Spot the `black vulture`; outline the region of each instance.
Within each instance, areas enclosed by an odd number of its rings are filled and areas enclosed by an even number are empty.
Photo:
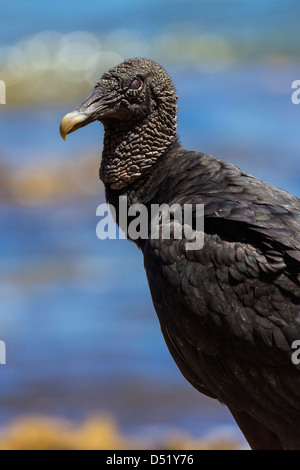
[[[171,80],[162,67],[147,59],[131,59],[113,68],[103,75],[88,98],[72,112],[63,117],[60,129],[62,137],[94,121],[101,121],[105,132],[100,177],[105,186],[107,202],[115,207],[119,222],[119,198],[126,195],[128,206],[141,203],[150,210],[152,205],[179,204],[182,211],[188,203],[192,209],[192,224],[195,231],[196,205],[204,204],[204,246],[198,249],[187,249],[191,238],[175,237],[175,225],[181,222],[174,218],[169,220],[171,237],[153,236],[149,226],[148,236],[133,240],[143,252],[145,268],[153,302],[168,349],[185,378],[200,392],[219,401],[227,406],[253,449],[300,449],[300,366],[293,356],[293,349],[300,339],[300,199],[266,183],[221,160],[208,155],[183,149],[177,137],[177,95]],[[160,217],[157,224],[163,225],[166,220]]]

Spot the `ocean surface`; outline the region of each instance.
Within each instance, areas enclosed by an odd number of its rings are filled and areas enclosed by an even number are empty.
[[[99,412],[107,412],[116,418],[124,432],[134,435],[159,436],[176,428],[197,437],[212,433],[239,434],[227,409],[194,391],[178,371],[165,346],[150,298],[141,253],[127,240],[98,240],[96,236],[96,208],[103,200],[103,189],[99,180],[99,193],[51,202],[30,204],[25,201],[0,203],[1,244],[0,293],[1,338],[7,345],[7,364],[0,367],[0,426],[22,414],[41,413],[77,421]],[[179,96],[179,136],[184,147],[217,156],[268,182],[300,196],[300,107],[291,103],[291,83],[300,77],[294,37],[298,35],[299,2],[293,1],[258,1],[244,2],[202,1],[164,1],[138,2],[131,0],[110,2],[82,1],[43,3],[31,0],[25,2],[1,2],[0,53],[27,37],[48,29],[65,34],[77,30],[108,36],[129,30],[150,47],[155,38],[178,33],[181,39],[188,30],[191,36],[202,34],[221,37],[238,48],[244,42],[247,46],[247,58],[230,61],[219,67],[195,68],[178,52],[177,62],[166,55],[166,67],[173,79]],[[0,167],[17,171],[73,162],[90,152],[100,156],[103,131],[100,124],[95,123],[69,136],[66,142],[61,141],[58,130],[61,117],[79,102],[16,107],[0,106]],[[269,60],[271,53],[290,57]]]
[[[27,35],[47,30],[66,32],[81,30],[99,34],[120,30],[131,30],[146,37],[149,41],[161,34],[176,33],[194,33],[217,34],[223,37],[233,38],[236,42],[242,40],[261,43],[264,38],[269,44],[270,49],[293,50],[297,53],[298,22],[300,7],[298,0],[267,0],[263,2],[256,0],[239,2],[235,0],[147,0],[140,2],[133,0],[117,0],[113,3],[94,0],[73,0],[72,4],[68,1],[54,0],[50,3],[40,2],[36,0],[29,0],[22,2],[15,0],[8,2],[1,1],[1,16],[0,43],[6,45],[14,42]]]

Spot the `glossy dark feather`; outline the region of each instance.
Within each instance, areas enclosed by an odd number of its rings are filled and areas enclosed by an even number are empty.
[[[196,251],[186,251],[184,240],[150,240],[145,243],[144,249],[145,265],[154,305],[159,317],[163,333],[171,353],[185,377],[200,391],[218,399],[234,411],[247,411],[260,422],[265,423],[279,436],[286,447],[300,448],[300,367],[291,362],[292,342],[300,337],[300,200],[286,192],[270,186],[242,172],[238,169],[206,155],[184,151],[179,147],[173,150],[172,159],[174,167],[192,168],[186,180],[169,167],[164,184],[164,194],[156,197],[167,203],[201,203],[205,205],[205,243],[203,249]],[[175,184],[176,194],[172,190]]]

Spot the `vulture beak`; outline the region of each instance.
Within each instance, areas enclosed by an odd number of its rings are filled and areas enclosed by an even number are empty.
[[[65,140],[67,135],[73,132],[79,128],[82,127],[88,123],[86,123],[87,117],[86,115],[82,113],[77,111],[73,111],[64,116],[61,122],[60,127],[60,134],[63,140]]]
[[[98,119],[101,114],[101,112],[104,108],[104,104],[101,95],[99,96],[94,90],[88,98],[73,111],[65,115],[62,120],[60,126],[60,134],[63,140],[65,140],[67,135],[75,131],[80,128],[85,126],[94,121]]]

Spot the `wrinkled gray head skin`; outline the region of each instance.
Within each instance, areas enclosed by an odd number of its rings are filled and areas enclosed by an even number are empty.
[[[114,189],[122,189],[137,179],[144,172],[151,167],[176,139],[176,128],[177,96],[172,81],[164,70],[154,62],[144,59],[130,59],[106,72],[96,84],[94,89],[90,96],[72,112],[64,117],[61,124],[61,134],[63,138],[77,129],[97,120],[103,123],[105,130],[104,144],[100,176],[104,183]]]

